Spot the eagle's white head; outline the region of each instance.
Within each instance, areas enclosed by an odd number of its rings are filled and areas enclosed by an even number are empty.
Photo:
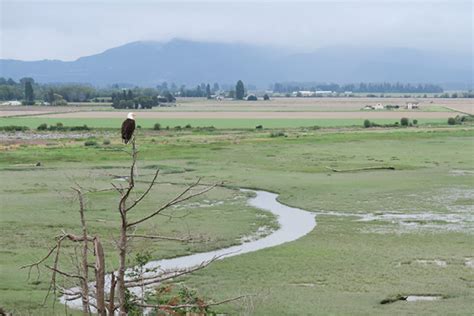
[[[135,114],[131,112],[129,114],[128,112],[127,118],[133,120],[135,120]]]

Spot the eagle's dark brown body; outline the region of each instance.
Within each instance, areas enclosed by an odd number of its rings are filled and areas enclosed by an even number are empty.
[[[129,141],[130,141],[133,135],[135,128],[135,122],[133,119],[127,118],[122,124],[121,131],[122,139],[126,145]]]

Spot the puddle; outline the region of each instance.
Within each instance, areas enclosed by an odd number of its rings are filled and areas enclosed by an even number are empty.
[[[438,300],[443,298],[440,296],[435,296],[417,295],[409,295],[408,297],[407,295],[405,300],[408,302],[427,301],[433,301]]]
[[[380,302],[380,304],[389,304],[401,301],[410,302],[430,301],[434,301],[439,300],[443,298],[443,296],[436,294],[423,294],[417,295],[411,294],[413,295],[398,295],[394,297],[388,298],[385,299]]]
[[[474,175],[474,171],[470,170],[451,170],[449,173],[454,176],[461,176]]]
[[[465,262],[464,265],[471,268],[474,268],[474,258],[465,258]]]
[[[419,259],[414,261],[417,263],[423,265],[435,265],[441,267],[445,267],[447,266],[447,262],[443,260],[436,259],[432,260]]]

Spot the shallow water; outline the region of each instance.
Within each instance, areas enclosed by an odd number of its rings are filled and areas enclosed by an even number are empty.
[[[406,297],[406,301],[408,302],[425,301],[433,301],[438,300],[442,298],[441,296],[434,296],[414,295],[410,295]]]
[[[248,204],[256,208],[268,211],[276,215],[279,224],[279,228],[264,238],[250,241],[239,245],[207,252],[169,259],[159,260],[150,262],[145,265],[145,269],[151,269],[158,268],[162,271],[167,270],[192,268],[212,259],[218,257],[218,260],[276,246],[288,242],[296,240],[304,236],[313,230],[316,225],[315,214],[304,210],[287,206],[280,203],[277,200],[278,195],[270,192],[241,189],[244,192],[253,192],[257,195],[249,199]],[[72,308],[78,309],[82,308],[81,298],[67,302],[67,305]],[[142,295],[140,287],[130,288],[131,292],[140,297]],[[106,288],[109,288],[110,280],[110,276],[106,276]],[[66,295],[59,299],[63,305],[66,301]],[[151,272],[143,276],[154,276]],[[69,291],[73,292],[80,290],[76,288]],[[126,271],[131,273],[131,268]],[[93,283],[89,286],[93,289]]]

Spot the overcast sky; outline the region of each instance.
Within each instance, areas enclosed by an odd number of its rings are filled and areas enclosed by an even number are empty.
[[[52,59],[73,60],[79,57],[98,53],[112,47],[139,40],[155,40],[164,41],[174,38],[223,42],[241,42],[288,47],[300,51],[310,51],[321,47],[337,45],[362,45],[408,47],[440,51],[446,50],[473,54],[473,18],[474,12],[472,0],[429,1],[421,0],[375,1],[357,0],[335,1],[230,1],[189,1],[183,2],[106,0],[98,1],[44,1],[0,0],[1,5],[0,58],[7,58],[27,60]]]

